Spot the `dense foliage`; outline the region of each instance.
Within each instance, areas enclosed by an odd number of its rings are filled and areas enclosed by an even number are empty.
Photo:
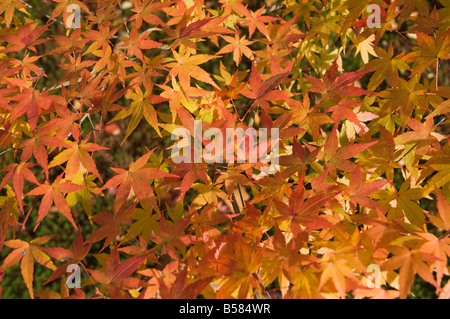
[[[414,292],[418,283],[425,283],[433,298],[449,298],[450,212],[450,174],[449,116],[450,1],[402,0],[268,0],[264,1],[144,0],[41,0],[0,0],[0,297],[11,298],[394,298],[428,297]],[[246,153],[246,161],[196,161],[179,163],[170,156],[176,142],[171,134],[183,127],[195,137],[195,123],[202,123],[202,129],[279,129],[279,149],[268,143],[270,156],[280,155],[276,172],[262,174],[266,162],[251,163],[244,138],[235,144]],[[68,283],[74,278],[73,265],[78,266],[82,286],[73,288]],[[205,150],[214,142],[204,137],[200,146]]]

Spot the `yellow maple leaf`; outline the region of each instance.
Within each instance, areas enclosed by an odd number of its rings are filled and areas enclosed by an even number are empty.
[[[369,54],[373,56],[378,57],[378,56],[374,50],[373,43],[375,39],[375,34],[373,34],[367,38],[356,45],[356,51],[355,55],[359,54],[360,53],[362,59],[365,64],[369,62]]]

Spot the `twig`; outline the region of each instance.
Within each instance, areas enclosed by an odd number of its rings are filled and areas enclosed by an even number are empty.
[[[33,10],[38,13],[44,16],[48,19],[56,22],[60,24],[65,26],[65,23],[54,18],[52,18],[47,14],[38,9],[27,3],[22,0],[19,0],[20,2]]]
[[[406,152],[403,156],[396,161],[394,162],[396,163],[400,162],[403,158],[407,156],[420,142],[422,140],[420,140],[416,142],[413,147]],[[445,117],[441,119],[436,125],[437,126],[438,126],[443,122],[446,120],[446,116],[443,116]]]
[[[241,201],[242,207],[243,209],[245,206],[245,205],[242,194],[239,183],[237,186],[239,193]]]
[[[3,154],[8,152],[9,151],[13,150],[13,148],[10,148],[0,153],[0,155],[4,155]]]
[[[419,141],[415,143],[413,147],[408,150],[405,154],[396,161],[394,162],[397,163],[398,163],[412,151],[420,142],[420,139]]]
[[[239,215],[241,213],[240,210],[239,206],[238,206],[236,197],[233,191],[232,198],[232,206],[235,214]]]
[[[80,260],[79,264],[81,264],[86,273],[94,287],[95,287],[96,294],[100,295],[101,296],[105,299],[107,299],[107,297],[102,293],[100,291],[95,284],[90,275],[88,271],[82,262]]]
[[[436,65],[436,91],[438,91],[438,75],[439,77],[438,73],[439,63],[439,58],[437,58]]]
[[[101,152],[101,150],[98,151],[96,151],[106,159],[117,167],[120,168],[120,166],[114,162],[114,161],[110,159],[105,155]]]

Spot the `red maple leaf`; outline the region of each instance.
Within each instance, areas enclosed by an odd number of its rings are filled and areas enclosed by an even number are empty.
[[[348,72],[339,76],[338,71],[337,60],[335,60],[330,68],[326,72],[323,80],[318,79],[305,74],[305,76],[313,86],[314,88],[307,90],[309,91],[323,94],[317,105],[328,99],[337,105],[344,97],[353,97],[372,94],[373,93],[358,87],[352,86],[349,85],[362,78],[361,77],[372,69],[368,69],[356,72]]]
[[[51,185],[47,184],[42,184],[29,192],[24,196],[39,195],[45,195],[42,199],[39,207],[38,216],[34,230],[35,231],[45,216],[47,215],[50,208],[53,203],[55,204],[59,212],[69,220],[76,230],[78,229],[74,220],[71,213],[71,210],[63,194],[71,193],[84,188],[87,188],[87,186],[78,185],[73,183],[67,182],[62,182],[62,174],[60,174]]]
[[[153,167],[144,167],[148,161],[153,150],[138,159],[136,162],[130,162],[128,171],[123,169],[111,167],[112,170],[118,174],[106,182],[102,188],[103,190],[120,185],[117,190],[116,201],[114,207],[115,211],[119,210],[125,203],[129,195],[131,190],[133,190],[139,199],[143,201],[149,201],[150,206],[154,206],[154,200],[153,191],[150,184],[154,179],[170,177],[174,177],[175,175],[167,173]]]

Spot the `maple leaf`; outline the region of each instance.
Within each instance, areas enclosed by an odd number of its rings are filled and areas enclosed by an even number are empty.
[[[72,135],[76,142],[78,142],[80,137],[81,126],[76,121],[82,117],[82,113],[76,113],[68,112],[63,114],[56,118],[52,119],[47,122],[43,123],[36,135],[42,136],[51,132],[55,132],[55,138],[61,140],[65,140]],[[54,146],[66,146],[64,145],[51,145]],[[55,144],[58,142],[54,140]]]
[[[229,167],[226,171],[220,172],[220,176],[216,179],[216,184],[224,184],[230,199],[237,185],[247,186],[251,187],[255,187],[255,184],[251,182],[249,177],[242,173],[242,169],[238,167]]]
[[[0,78],[2,82],[5,82],[5,84],[9,84],[13,86],[17,86],[23,88],[29,88],[29,84],[23,80],[15,77],[19,71],[23,68],[22,66],[14,67],[9,67],[15,62],[11,61],[5,61],[1,63],[0,64],[0,68],[1,74]],[[16,91],[16,89],[10,88],[2,88],[3,95],[6,93],[11,93]],[[9,110],[11,108],[8,106],[3,105],[2,107]],[[13,78],[9,76],[14,75]]]
[[[374,45],[373,43],[375,39],[375,34],[372,34],[372,35],[365,39],[361,41],[354,44],[354,47],[356,44],[356,50],[355,55],[360,54],[363,61],[366,65],[369,61],[369,54],[373,56],[377,57],[377,55],[374,49]]]
[[[371,69],[354,72],[349,72],[339,75],[338,74],[337,60],[334,60],[333,64],[326,72],[323,80],[317,79],[305,74],[305,76],[314,87],[308,91],[323,94],[317,104],[319,104],[328,99],[337,105],[344,97],[353,97],[372,94],[372,93],[364,89],[348,85],[360,79],[365,74]]]
[[[299,185],[292,194],[289,200],[289,205],[286,204],[277,200],[274,200],[274,204],[277,210],[282,216],[274,217],[275,220],[284,221],[289,221],[295,230],[296,224],[300,224],[308,228],[310,232],[313,229],[330,227],[332,225],[325,219],[317,215],[322,206],[326,205],[330,201],[335,198],[339,191],[328,193],[330,194],[319,194],[311,197],[305,200],[305,194],[303,185]]]
[[[436,190],[436,194],[437,194],[439,214],[446,228],[446,230],[449,230],[450,226],[450,206],[449,202],[442,194],[437,188]]]
[[[4,110],[11,111],[12,109],[10,105],[8,104],[10,100],[8,99],[6,99],[6,95],[10,95],[8,94],[17,90],[14,89],[4,89],[0,90],[0,108]]]
[[[102,212],[95,214],[92,218],[95,223],[101,226],[93,232],[87,240],[87,242],[92,243],[105,239],[104,243],[101,249],[101,251],[105,249],[120,233],[122,230],[123,224],[129,221],[136,206],[136,202],[127,209],[122,206],[119,211],[113,214],[108,212]]]
[[[340,298],[344,299],[346,295],[349,286],[348,279],[358,282],[358,279],[354,273],[355,269],[363,270],[362,264],[359,260],[353,257],[353,255],[344,249],[340,249],[336,251],[332,250],[324,254],[320,261],[323,265],[322,271],[318,288],[320,291],[328,281],[331,280],[339,294]]]
[[[449,231],[450,229],[450,204],[449,202],[439,189],[435,189],[437,200],[437,204],[439,215],[439,216],[432,215],[428,213],[424,212],[430,220],[434,225],[447,231]]]
[[[440,188],[447,183],[450,179],[450,168],[447,164],[450,159],[450,157],[447,150],[445,150],[449,148],[444,148],[445,151],[441,153],[441,152],[436,153],[436,156],[427,161],[426,166],[428,168],[438,172],[428,180],[426,187],[423,194],[427,194],[432,191],[436,188]]]
[[[137,256],[147,255],[147,260],[148,260],[155,263],[155,264],[159,264],[159,262],[157,258],[154,253],[156,249],[157,248],[153,248],[149,250],[147,249],[148,241],[145,240],[143,236],[139,236],[138,245],[139,246],[133,245],[125,246],[117,249],[121,252],[123,252],[130,255]]]
[[[219,0],[218,2],[222,4],[221,7],[224,11],[224,15],[228,15],[233,11],[242,15],[245,15],[243,14],[238,12],[244,12],[247,10],[246,9],[243,4],[242,5],[243,0],[236,0],[232,1],[224,0]]]
[[[265,9],[265,6],[263,6],[254,12],[245,8],[238,6],[237,5],[234,9],[236,12],[248,18],[241,23],[245,24],[243,25],[248,24],[249,30],[249,38],[251,38],[255,30],[257,29],[265,36],[270,39],[269,33],[266,26],[266,23],[276,21],[281,19],[269,16],[263,16],[262,14]]]
[[[93,106],[87,113],[96,113],[100,111],[103,118],[107,115],[107,112],[120,110],[125,108],[114,102],[121,98],[125,94],[126,94],[130,87],[126,87],[118,91],[115,92],[118,80],[117,78],[111,85],[109,85],[107,89],[103,90],[101,95],[95,97],[92,101]]]
[[[12,65],[15,66],[22,68],[22,72],[23,72],[25,78],[28,78],[34,81],[34,80],[38,80],[40,77],[45,76],[45,74],[43,70],[35,64],[32,62],[35,62],[39,60],[42,56],[32,56],[28,53],[20,60],[16,60],[12,61]],[[31,72],[33,72],[36,76],[32,76]]]
[[[205,163],[179,163],[176,169],[172,173],[177,177],[166,179],[163,184],[172,182],[177,180],[182,179],[180,187],[180,194],[178,198],[179,201],[183,199],[185,194],[188,190],[194,183],[197,179],[201,179],[203,181],[208,184],[209,182],[207,173],[206,169],[208,165]]]
[[[188,48],[191,48],[195,50],[198,50],[194,42],[189,39],[196,38],[201,38],[210,37],[219,34],[230,33],[234,32],[228,29],[229,28],[218,26],[227,19],[227,15],[221,17],[209,18],[209,13],[207,18],[196,21],[189,24],[188,18],[185,14],[181,20],[176,26],[175,30],[169,28],[165,28],[166,32],[170,37],[163,39],[166,41],[171,40],[175,40],[171,43],[170,47],[174,49],[181,44]]]
[[[422,232],[424,233],[417,233],[417,235],[424,239],[424,244],[420,246],[419,250],[423,253],[431,253],[436,257],[436,261],[434,262],[436,271],[436,287],[440,288],[442,281],[443,276],[447,271],[447,262],[450,255],[450,238],[437,238],[434,234],[428,233]]]
[[[414,143],[418,142],[433,143],[437,146],[440,141],[446,137],[436,132],[437,125],[434,125],[433,117],[426,117],[425,124],[411,117],[406,124],[414,131],[407,132],[399,135],[394,138],[395,145],[402,145]]]
[[[235,292],[237,292],[237,298],[249,298],[249,294],[251,290],[260,288],[256,272],[261,265],[264,248],[253,245],[251,246],[242,238],[241,234],[229,231],[224,239],[225,244],[220,253],[215,259],[211,259],[210,262],[217,267],[217,272],[224,277],[223,281],[216,295],[217,298],[229,298]],[[240,258],[234,258],[234,256],[240,256]]]
[[[81,54],[76,57],[69,56],[69,60],[67,64],[62,64],[60,67],[66,71],[64,75],[60,78],[60,83],[64,83],[65,81],[69,81],[71,86],[75,85],[78,81],[80,74],[86,74],[91,73],[86,69],[97,62],[91,60],[87,60],[81,61]]]
[[[79,190],[75,192],[69,193],[66,197],[67,202],[72,209],[80,199],[83,208],[87,215],[89,219],[91,219],[92,211],[92,194],[99,196],[104,196],[97,184],[94,181],[96,176],[89,174],[84,175],[80,169],[74,178],[71,182],[78,185],[82,185],[88,187]]]
[[[58,46],[54,49],[48,52],[47,55],[63,54],[63,57],[71,54],[80,52],[86,43],[90,40],[86,38],[82,38],[81,33],[81,28],[76,28],[68,37],[64,35],[56,35],[52,38],[57,42]],[[74,1],[72,0],[66,0],[69,1]],[[61,1],[67,1],[63,0]]]
[[[190,221],[190,216],[178,220],[174,223],[169,224],[169,223],[162,214],[158,224],[158,231],[154,234],[148,235],[148,238],[153,242],[162,247],[161,253],[167,253],[172,259],[177,260],[178,258],[178,254],[176,250],[177,247],[185,247],[191,244],[195,239],[193,235],[187,234],[186,235],[185,231]]]
[[[148,203],[153,206],[155,205],[154,193],[150,184],[155,179],[173,177],[179,177],[176,175],[167,173],[153,167],[145,167],[153,150],[147,153],[134,162],[130,162],[128,171],[123,169],[111,167],[111,168],[117,175],[108,180],[100,190],[103,190],[120,185],[117,190],[117,195],[114,207],[117,212],[125,203],[132,189],[139,199],[140,200]]]
[[[172,124],[175,123],[176,117],[177,117],[177,113],[182,112],[182,105],[188,108],[191,104],[191,99],[183,91],[180,86],[177,82],[174,76],[172,76],[172,87],[165,85],[161,85],[157,84],[163,91],[160,96],[168,100],[172,116]]]
[[[115,64],[111,61],[115,61],[114,57],[117,57],[118,54],[124,54],[124,53],[120,51],[117,55],[112,53],[112,50],[110,46],[107,46],[105,52],[104,52],[100,50],[95,50],[92,54],[100,58],[100,60],[94,64],[93,71],[98,73],[106,67],[109,69]],[[126,61],[129,63],[129,66],[133,66],[137,62],[135,62],[130,59]],[[84,75],[89,75],[86,72],[82,74]],[[123,80],[122,83],[124,83]]]
[[[173,53],[175,62],[166,63],[165,67],[171,68],[168,76],[177,76],[184,91],[187,94],[190,90],[190,81],[191,77],[202,82],[209,84],[218,89],[219,88],[207,72],[197,65],[207,62],[217,56],[201,54],[192,55],[187,51],[180,54],[175,51]]]
[[[217,55],[219,55],[230,52],[233,52],[233,59],[238,67],[239,66],[243,53],[248,59],[253,60],[253,55],[252,51],[248,46],[254,42],[245,39],[245,34],[241,39],[237,33],[234,38],[229,36],[222,35],[222,38],[229,43],[229,44],[221,48]]]
[[[13,249],[14,249],[4,260],[0,268],[0,273],[2,273],[9,268],[21,260],[21,273],[31,297],[34,300],[33,285],[34,261],[36,261],[40,264],[52,270],[56,270],[55,266],[48,255],[43,252],[43,248],[38,247],[51,239],[54,235],[49,236],[43,236],[35,238],[29,242],[27,242],[17,239],[10,240],[4,243],[5,245]]]
[[[45,285],[50,282],[59,278],[67,273],[67,268],[69,265],[76,264],[80,263],[87,255],[91,248],[92,243],[84,243],[81,231],[78,231],[72,245],[72,250],[64,248],[58,247],[45,247],[41,249],[55,259],[64,263],[55,269],[51,276],[43,284]]]
[[[81,8],[88,13],[90,13],[90,11],[86,5],[82,2],[77,0],[55,0],[53,1],[58,3],[57,7],[53,10],[52,14],[49,19],[51,20],[57,18],[62,12],[63,16],[63,20],[66,22],[70,13],[67,9],[71,5],[76,5],[80,8]]]
[[[428,103],[424,95],[427,90],[418,83],[418,79],[415,77],[409,81],[399,78],[397,86],[389,88],[379,93],[379,96],[385,100],[385,101],[378,113],[381,117],[391,114],[399,110],[399,115],[404,123],[410,118],[413,111],[416,108],[426,109]]]
[[[104,289],[108,291],[113,298],[126,298],[122,294],[120,290],[124,289],[128,290],[132,289],[136,289],[145,285],[142,281],[137,278],[130,277],[141,265],[146,259],[146,255],[131,257],[120,263],[119,253],[116,245],[115,246],[105,263],[104,270],[89,270],[92,277],[101,284]]]
[[[92,143],[87,143],[89,136],[86,139],[79,143],[68,140],[65,141],[65,146],[67,149],[56,155],[53,159],[49,164],[49,168],[57,166],[67,162],[65,171],[65,175],[67,179],[72,180],[75,176],[80,168],[80,164],[82,164],[84,168],[91,172],[101,181],[103,181],[97,169],[94,161],[89,153],[102,150],[108,148],[100,146],[96,144]]]
[[[425,0],[377,1],[381,16],[366,11],[369,3],[358,0],[333,1],[323,0],[250,3],[240,0],[220,0],[216,6],[202,1],[113,0],[90,5],[80,0],[57,0],[46,17],[42,6],[32,7],[21,0],[0,0],[0,19],[3,24],[0,69],[0,155],[5,161],[0,188],[0,249],[7,243],[13,246],[0,267],[0,281],[14,261],[23,263],[22,272],[28,291],[42,298],[267,298],[273,293],[282,298],[407,298],[417,275],[436,287],[438,298],[449,298],[450,284],[444,284],[448,271],[450,212],[448,195],[450,148],[445,132],[450,106],[443,68],[449,59],[448,4],[431,8]],[[111,155],[118,155],[141,126],[143,117],[156,133],[154,143],[163,145],[178,128],[184,128],[202,142],[195,146],[209,150],[215,144],[205,131],[214,127],[224,134],[227,129],[279,129],[279,150],[269,141],[270,158],[281,157],[274,174],[259,173],[268,165],[263,159],[250,164],[249,136],[233,141],[235,157],[225,165],[209,154],[200,157],[187,138],[181,156],[169,158],[146,151],[124,170],[112,161],[114,174],[102,183],[103,172],[94,159],[102,147],[86,139],[91,128],[96,137],[114,141],[123,128],[122,147],[110,150]],[[44,248],[30,240],[15,241],[28,218],[35,219],[34,230],[53,209],[81,229],[71,211],[79,202],[88,217],[91,236],[84,242],[81,230],[72,245]],[[56,262],[46,283],[61,281],[60,290],[33,290],[33,270],[35,257]],[[96,293],[87,295],[77,287],[71,295],[63,277],[72,262],[84,268]],[[73,17],[73,4],[86,13],[80,28],[56,35],[47,32],[55,21],[61,26]],[[19,223],[25,194],[39,207]],[[95,210],[108,196],[114,200],[112,210]],[[85,269],[84,260],[95,256],[100,268]],[[370,275],[382,275],[375,289],[366,287]],[[59,68],[62,72],[57,81],[46,71]],[[355,72],[344,72],[344,67],[365,64]],[[107,123],[123,119],[128,129]],[[89,247],[99,242],[102,250],[97,255]],[[195,120],[202,121],[203,132],[195,132]],[[370,273],[370,266],[381,266],[381,273]],[[428,202],[433,200],[437,209],[429,211]],[[396,46],[384,42],[385,32]],[[367,27],[380,18],[380,27]],[[168,148],[180,152],[180,143]],[[52,172],[64,170],[56,179]],[[251,110],[251,118],[242,123]]]
[[[223,200],[227,200],[228,198],[226,193],[221,190],[222,185],[211,185],[207,185],[200,183],[195,183],[189,188],[196,190],[199,194],[193,201],[191,205],[196,206],[196,205],[203,206],[209,203],[212,203],[217,206],[219,198]]]
[[[89,75],[83,74],[79,83],[77,90],[72,93],[73,96],[79,99],[79,102],[83,105],[90,107],[92,106],[91,100],[101,94],[102,92],[99,87],[100,83],[102,79],[102,75],[99,75],[93,78]]]
[[[138,35],[137,33],[137,29],[133,28],[130,32],[128,37],[120,37],[124,43],[119,47],[128,47],[127,52],[126,50],[127,55],[133,53],[137,57],[144,63],[144,59],[141,49],[150,49],[155,48],[163,44],[151,40],[147,40],[150,33],[148,32],[142,33]]]
[[[200,293],[210,284],[213,279],[213,276],[206,278],[194,280],[189,280],[188,271],[186,267],[183,270],[175,275],[176,277],[174,281],[171,285],[165,282],[162,278],[158,277],[159,287],[159,291],[162,299],[193,299],[197,298]]]
[[[281,46],[285,47],[289,46],[293,43],[301,39],[306,36],[301,31],[295,28],[297,22],[301,15],[296,11],[295,14],[292,18],[287,21],[282,21],[278,24],[279,23],[269,24],[268,27],[269,39],[264,38],[259,40],[263,43],[272,44],[276,43]]]
[[[317,105],[311,107],[311,104],[307,93],[305,95],[302,102],[294,100],[289,105],[293,111],[293,115],[292,122],[297,125],[301,127],[306,127],[308,131],[312,136],[315,141],[319,138],[320,126],[326,124],[333,123],[332,119],[323,112],[321,107]]]
[[[11,227],[15,227],[17,225],[19,212],[17,198],[14,192],[8,184],[5,188],[6,190],[6,196],[0,196],[0,206],[2,209],[0,212],[0,250],[3,248],[4,242],[9,231]]]
[[[10,120],[12,121],[20,117],[26,112],[28,121],[32,130],[35,129],[42,109],[48,110],[53,101],[48,97],[46,93],[41,93],[37,90],[27,88],[22,92],[10,98],[13,100],[20,101],[15,107],[12,115]]]
[[[35,231],[41,222],[47,214],[53,202],[55,204],[59,212],[69,220],[76,230],[78,229],[74,220],[71,213],[70,208],[63,194],[74,192],[87,186],[84,186],[62,181],[62,173],[54,181],[51,185],[46,184],[42,184],[28,192],[25,196],[38,195],[44,195],[41,201],[38,212],[38,218],[37,218],[34,230]]]
[[[292,188],[293,183],[287,183],[286,180],[291,172],[288,171],[277,171],[274,176],[262,176],[264,177],[258,180],[258,184],[262,186],[261,190],[250,202],[250,204],[255,204],[267,198],[273,198],[281,201],[285,195],[290,197],[292,193]]]
[[[376,209],[377,216],[373,217],[369,217],[368,215],[361,215],[359,214],[351,216],[351,219],[358,223],[370,226],[364,233],[368,235],[373,241],[376,247],[380,245],[385,247],[386,243],[389,244],[393,240],[397,238],[399,233],[406,233],[408,225],[402,222],[403,217],[399,217],[389,220],[381,210]]]
[[[121,146],[129,136],[136,128],[143,116],[147,121],[155,130],[160,137],[161,135],[158,124],[157,113],[152,104],[156,104],[164,101],[164,98],[155,95],[151,95],[151,90],[146,90],[144,94],[141,89],[137,86],[132,92],[128,93],[127,97],[132,99],[130,108],[120,111],[108,124],[115,121],[125,118],[131,114],[131,118],[124,138],[121,143]]]
[[[389,211],[387,216],[389,220],[391,220],[397,217],[401,217],[405,216],[411,224],[421,227],[425,224],[425,216],[424,211],[417,202],[419,200],[423,198],[425,190],[419,187],[410,188],[411,181],[410,178],[403,183],[398,191],[391,187],[380,191],[372,197],[379,199],[379,203],[383,206],[388,207]],[[395,200],[395,205],[388,204],[391,200]]]
[[[194,11],[195,7],[196,6],[187,7],[186,3],[182,2],[178,2],[177,1],[176,6],[171,6],[164,8],[163,9],[163,10],[167,15],[171,17],[167,23],[166,23],[168,26],[177,25],[187,16],[189,16]]]
[[[153,81],[154,77],[163,75],[157,70],[167,70],[163,63],[166,63],[168,60],[168,58],[162,56],[162,55],[151,58],[144,56],[144,61],[145,61],[142,65],[136,64],[132,66],[137,71],[134,73],[132,73],[127,76],[126,79],[131,79],[130,86],[139,86],[143,84],[145,89],[149,91],[153,89]]]
[[[27,16],[29,14],[26,10],[22,10],[25,8],[25,4],[23,3],[19,0],[1,0],[0,3],[0,14],[5,13],[4,16],[6,27],[9,28],[11,24],[12,20],[14,16],[14,12],[16,9],[21,11],[22,12],[26,12]]]
[[[17,35],[9,34],[3,36],[4,40],[12,45],[12,46],[4,50],[5,53],[12,52],[20,51],[24,49],[29,49],[36,53],[36,49],[35,46],[44,43],[49,40],[45,39],[38,39],[46,30],[50,24],[44,25],[33,30],[31,25],[27,24],[27,25],[22,26],[17,30]]]
[[[424,261],[434,261],[436,258],[432,255],[428,253],[422,253],[416,249],[411,250],[406,247],[400,246],[390,246],[389,251],[395,255],[383,263],[382,268],[384,270],[389,270],[400,269],[399,274],[400,294],[400,298],[405,299],[409,293],[414,280],[414,276],[416,273],[425,280],[435,286],[437,285],[430,270],[426,265]]]
[[[242,94],[247,97],[254,100],[243,117],[244,118],[251,109],[257,105],[260,105],[266,112],[270,113],[270,106],[268,101],[272,101],[287,100],[290,98],[290,94],[286,91],[282,90],[275,90],[278,86],[290,73],[292,67],[292,63],[282,72],[278,74],[273,75],[263,82],[262,81],[261,77],[254,64],[252,64],[252,68],[249,80],[249,85],[251,90],[245,88],[242,90]]]
[[[362,177],[360,164],[358,163],[352,172],[349,184],[349,188],[345,189],[342,193],[349,196],[349,200],[354,203],[366,207],[374,209],[378,209],[385,210],[380,206],[367,196],[375,193],[384,187],[388,182],[384,180],[379,181],[367,182],[363,182]]]
[[[324,159],[327,163],[327,167],[335,168],[340,169],[346,171],[351,171],[354,167],[354,163],[348,160],[358,155],[365,150],[370,147],[379,142],[375,141],[367,143],[357,143],[346,145],[340,148],[337,147],[339,143],[337,133],[337,128],[335,125],[332,130],[328,136],[323,147]],[[333,170],[329,173],[335,174]]]
[[[350,108],[358,105],[362,102],[359,101],[351,100],[341,100],[338,104],[331,107],[327,109],[328,112],[332,112],[332,117],[334,121],[335,124],[339,124],[340,120],[341,122],[341,117],[343,117],[357,126],[361,129],[364,129],[364,127],[360,121],[355,113]]]
[[[132,216],[134,222],[128,230],[128,232],[125,236],[123,242],[126,242],[134,237],[131,236],[141,236],[145,237],[157,231],[159,216],[158,212],[153,213],[153,209],[149,206],[142,202],[141,204],[142,208],[137,208],[133,211]]]
[[[20,208],[23,214],[23,204],[22,200],[23,196],[24,181],[25,179],[37,185],[40,184],[33,173],[29,168],[34,166],[35,164],[23,162],[17,164],[11,164],[1,170],[9,172],[4,176],[0,185],[0,190],[12,181],[13,185],[14,192],[17,197],[18,202]]]
[[[100,26],[98,31],[96,30],[87,30],[84,34],[85,37],[93,42],[89,47],[83,54],[84,55],[94,52],[100,48],[102,48],[103,55],[105,54],[110,43],[110,39],[116,34],[119,29],[119,27],[112,29],[108,26]]]
[[[290,232],[280,230],[278,225],[276,223],[274,235],[270,239],[266,241],[266,251],[262,258],[263,258],[263,262],[261,266],[261,271],[263,274],[261,277],[261,281],[265,283],[270,283],[277,278],[283,283],[283,273],[289,273],[292,264],[303,264],[305,261],[302,255],[295,253],[303,247],[308,239],[308,235],[306,231],[290,237]],[[290,279],[294,281],[294,276]]]
[[[293,139],[292,154],[288,155],[280,156],[279,163],[282,166],[288,166],[290,171],[295,172],[302,172],[306,169],[306,165],[310,164],[317,156],[320,151],[320,148],[317,148],[308,152],[308,148],[303,146],[299,143],[297,139]]]
[[[422,73],[427,67],[437,67],[439,64],[439,60],[450,59],[450,30],[443,31],[445,32],[436,31],[436,39],[430,36],[416,31],[417,39],[417,46],[414,47],[412,52],[405,55],[402,60],[406,62],[414,62],[414,64],[411,76]]]
[[[403,53],[395,57],[393,55],[394,53],[393,48],[391,43],[387,52],[378,46],[374,48],[376,55],[374,55],[380,58],[372,60],[364,65],[362,69],[371,69],[376,70],[371,77],[368,86],[367,85],[369,91],[375,90],[386,77],[389,83],[393,87],[395,87],[398,81],[398,73],[399,69],[405,70],[409,70],[409,67],[407,63],[401,60]]]
[[[159,16],[154,13],[159,11],[171,5],[175,1],[167,1],[162,3],[156,2],[152,0],[133,0],[133,7],[131,11],[136,13],[128,19],[131,21],[136,20],[136,26],[135,24],[136,29],[139,29],[144,21],[150,24],[165,25],[165,23],[161,20]]]
[[[21,160],[24,162],[28,161],[33,154],[38,163],[44,170],[47,179],[47,181],[49,177],[48,164],[48,153],[45,146],[52,147],[65,147],[66,145],[62,139],[52,136],[46,135],[45,130],[40,129],[33,138],[23,141],[19,146],[19,148],[23,148]]]
[[[396,163],[396,160],[400,154],[401,154],[402,150],[396,150],[394,139],[393,135],[387,130],[383,127],[380,126],[380,131],[382,138],[379,142],[367,149],[368,156],[360,159],[361,166],[366,167],[371,167],[375,168],[374,174],[375,173],[380,176],[385,173],[388,180],[392,180],[394,177],[394,169],[400,167],[400,163]]]

